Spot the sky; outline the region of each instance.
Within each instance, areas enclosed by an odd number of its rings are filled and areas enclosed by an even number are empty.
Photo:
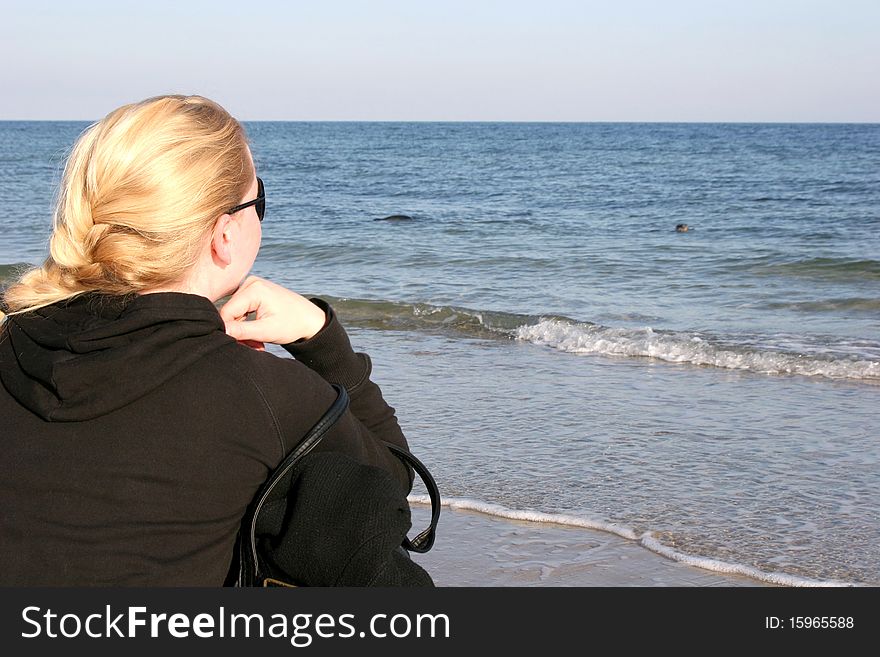
[[[0,120],[97,120],[119,105],[166,93],[200,94],[217,100],[239,119],[247,120],[870,122],[880,122],[880,0],[579,0],[405,0],[238,0],[155,0],[136,2],[121,0],[0,0]]]

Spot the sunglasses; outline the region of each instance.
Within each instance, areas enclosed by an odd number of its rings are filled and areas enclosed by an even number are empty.
[[[257,196],[255,199],[236,206],[227,211],[227,214],[233,214],[250,206],[254,205],[259,220],[262,221],[265,214],[265,194],[263,181],[258,176],[257,178],[258,185]]]

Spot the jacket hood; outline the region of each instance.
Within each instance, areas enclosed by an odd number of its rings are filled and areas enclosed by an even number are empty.
[[[30,312],[9,317],[0,331],[0,379],[8,392],[24,406],[43,419],[50,421],[80,421],[102,416],[134,402],[157,388],[207,353],[232,341],[225,333],[223,321],[213,303],[205,297],[185,293],[168,292],[129,297],[118,297],[89,293]]]

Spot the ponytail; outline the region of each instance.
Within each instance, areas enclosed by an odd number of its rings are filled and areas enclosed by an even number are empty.
[[[26,272],[2,294],[8,315],[31,311],[93,290],[120,296],[179,282],[195,264],[216,219],[238,202],[254,178],[245,133],[240,124],[215,102],[198,96],[164,96],[121,107],[87,129],[78,140],[68,157],[54,212],[48,259],[39,267]]]

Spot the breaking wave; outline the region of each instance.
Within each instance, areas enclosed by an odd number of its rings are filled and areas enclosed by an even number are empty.
[[[328,298],[348,325],[366,328],[393,330],[438,331],[473,337],[520,340],[570,353],[629,358],[648,358],[662,361],[753,372],[772,375],[795,375],[880,382],[880,343],[827,336],[814,337],[781,335],[768,336],[710,335],[704,333],[656,330],[652,328],[617,328],[589,322],[581,322],[559,315],[547,316],[475,310],[453,306]]]
[[[692,333],[655,331],[651,328],[611,328],[598,325],[553,319],[547,319],[532,325],[518,327],[516,331],[517,338],[571,353],[626,357],[652,358],[664,361],[755,372],[765,374],[791,374],[842,379],[880,380],[880,359],[867,358],[862,354],[845,352],[841,343],[839,350],[830,345],[823,353],[810,353],[794,352],[772,347],[763,347],[731,343]],[[874,349],[880,350],[879,344]]]

